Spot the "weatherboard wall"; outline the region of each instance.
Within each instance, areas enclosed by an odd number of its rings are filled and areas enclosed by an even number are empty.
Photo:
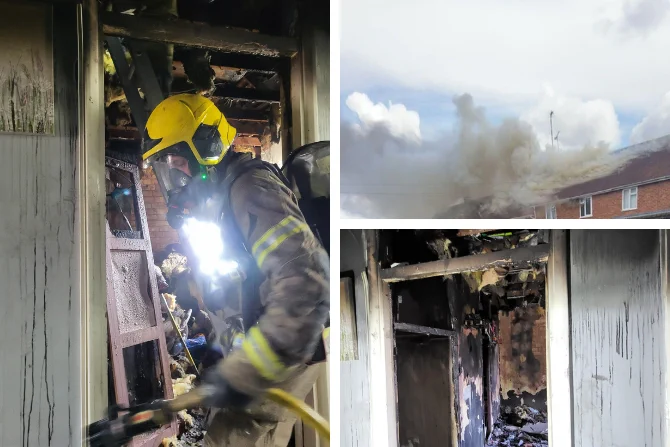
[[[621,447],[664,446],[666,442],[665,423],[665,313],[661,291],[659,230],[572,230],[570,234],[571,347],[573,405],[573,430],[575,447],[617,446]]]
[[[0,330],[0,446],[81,446],[80,310],[78,285],[79,279],[76,203],[78,128],[78,104],[77,17],[75,4],[53,5],[54,40],[53,45],[55,110],[54,135],[0,134],[0,228],[0,307],[3,313]],[[3,10],[4,15],[11,17],[11,11]]]

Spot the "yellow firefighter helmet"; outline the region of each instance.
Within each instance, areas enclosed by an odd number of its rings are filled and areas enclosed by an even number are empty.
[[[231,145],[237,132],[227,121],[223,114],[212,101],[200,95],[194,94],[178,94],[163,100],[152,112],[147,122],[143,137],[142,148],[142,156],[144,161],[150,161],[159,157],[170,154],[180,155],[187,158],[192,154],[200,165],[211,166],[219,163]]]
[[[184,187],[195,176],[201,175],[205,178],[207,168],[219,164],[235,139],[236,131],[228,122],[223,114],[211,100],[196,94],[178,94],[163,100],[152,112],[145,126],[142,143],[142,158],[145,163],[151,165],[166,199],[172,192]]]

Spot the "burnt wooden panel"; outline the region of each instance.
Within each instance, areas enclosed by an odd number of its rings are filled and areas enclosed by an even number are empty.
[[[138,170],[136,166],[106,156],[106,167],[124,172],[133,184],[134,212],[139,221],[141,239],[127,239],[115,236],[107,225],[107,303],[110,346],[116,404],[125,405],[142,403],[159,398],[171,399],[173,395],[169,365],[169,356],[162,326],[161,305],[155,275],[153,271],[153,257]],[[172,422],[159,430],[134,439],[130,446],[157,446],[163,438],[176,434],[176,422]],[[142,386],[134,375],[142,364],[148,361],[153,369],[143,371],[137,375],[149,381]],[[155,391],[144,396],[140,391],[146,388]],[[151,345],[150,355],[146,349],[147,343]],[[162,395],[155,395],[161,388]],[[129,384],[129,374],[132,379]]]
[[[443,339],[421,343],[409,340],[397,339],[397,378],[399,446],[444,447],[452,447],[453,387],[450,360],[450,339]]]
[[[77,47],[77,14],[75,5],[53,5],[53,39],[55,126],[53,136],[0,133],[0,229],[0,307],[3,313],[0,330],[0,446],[81,446],[81,424],[82,410],[80,352],[81,345],[80,292],[77,286],[80,276],[78,253],[80,224],[76,216],[77,160],[79,128],[78,122]],[[3,1],[3,15],[13,17],[12,5]]]
[[[665,422],[665,315],[661,294],[659,230],[571,230],[570,236],[571,335],[572,339],[573,423],[574,447],[609,446],[662,446],[666,445]]]
[[[298,52],[298,43],[295,38],[279,36],[271,36],[240,29],[231,29],[224,27],[214,27],[205,23],[196,23],[183,20],[166,20],[158,18],[144,17],[139,17],[110,12],[102,12],[101,17],[104,35],[170,43],[180,45],[210,48],[219,51],[274,57],[291,57]]]

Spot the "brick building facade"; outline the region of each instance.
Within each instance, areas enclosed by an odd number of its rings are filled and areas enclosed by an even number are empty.
[[[670,218],[670,137],[664,137],[621,150],[633,150],[635,155],[620,169],[609,175],[565,188],[557,192],[551,202],[535,207],[535,218],[575,219],[584,218]]]

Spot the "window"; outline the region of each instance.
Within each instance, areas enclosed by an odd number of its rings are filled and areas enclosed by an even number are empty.
[[[557,219],[557,214],[556,207],[554,206],[546,206],[545,209],[546,219]]]
[[[637,204],[638,190],[636,186],[632,188],[626,189],[622,191],[622,210],[626,211],[629,210],[633,210],[637,209]]]
[[[580,218],[591,217],[592,215],[592,198],[591,196],[580,199]]]

